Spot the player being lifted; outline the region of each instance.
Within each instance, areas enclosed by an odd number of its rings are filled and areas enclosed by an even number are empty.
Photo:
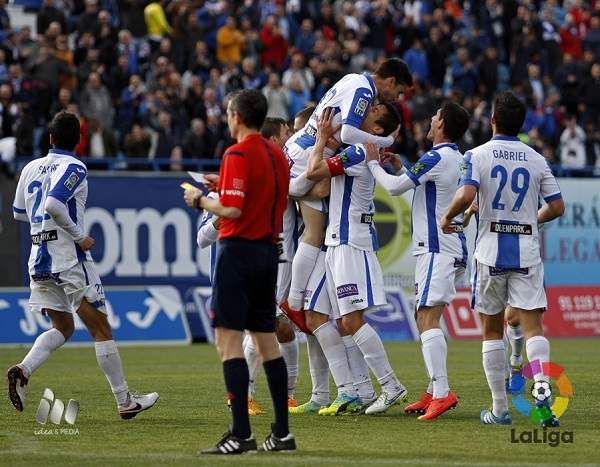
[[[23,411],[28,381],[32,373],[72,336],[74,329],[73,312],[77,313],[94,339],[97,361],[108,380],[116,400],[120,416],[124,419],[129,419],[154,405],[159,396],[156,392],[144,395],[132,394],[124,378],[120,356],[107,318],[104,291],[89,251],[95,241],[84,233],[84,214],[88,191],[87,170],[85,165],[74,153],[80,139],[79,121],[75,115],[60,111],[49,124],[52,148],[46,157],[31,161],[23,170],[17,187],[13,208],[14,218],[29,223],[32,243],[29,265],[31,294],[29,303],[32,311],[48,316],[51,320],[53,327],[39,336],[22,362],[8,369],[9,397],[16,410]]]
[[[326,280],[332,302],[334,317],[342,317],[342,324],[356,343],[369,367],[382,387],[381,395],[365,410],[367,414],[385,411],[393,405],[406,400],[408,392],[398,379],[391,367],[381,340],[375,331],[364,319],[364,313],[385,305],[386,301],[381,268],[375,253],[378,248],[376,236],[373,226],[375,179],[365,164],[366,153],[379,153],[375,143],[358,144],[343,150],[334,157],[323,159],[322,154],[328,138],[336,128],[332,126],[335,116],[335,110],[326,109],[318,121],[318,138],[308,161],[307,176],[309,180],[332,178],[329,215],[325,243],[327,247],[326,259]],[[397,129],[400,123],[400,117],[392,104],[373,105],[366,111],[365,122],[373,118],[372,134],[390,134]]]
[[[390,58],[385,61],[371,74],[348,74],[334,85],[321,100],[301,132],[296,133],[287,143],[284,150],[289,160],[292,179],[289,192],[306,193],[314,184],[304,176],[310,152],[316,141],[317,121],[322,115],[325,108],[332,108],[334,113],[333,126],[342,126],[333,136],[340,144],[347,145],[373,143],[380,147],[388,147],[393,143],[395,134],[384,137],[368,133],[360,129],[369,107],[376,102],[393,102],[412,85],[412,76],[405,62],[397,58]],[[299,204],[305,226],[305,235],[299,246],[293,261],[292,272],[292,281],[288,298],[288,305],[293,311],[302,308],[304,291],[325,236],[327,206],[321,201],[301,201]],[[324,156],[329,158],[334,152],[325,148]]]
[[[467,256],[466,240],[462,230],[462,213],[453,220],[456,231],[451,235],[444,235],[439,226],[439,222],[458,187],[462,157],[455,142],[463,136],[469,125],[470,117],[466,109],[451,101],[446,101],[432,118],[428,137],[434,144],[409,171],[402,167],[399,156],[392,154],[386,155],[396,171],[403,171],[400,176],[389,175],[380,166],[375,154],[367,156],[367,165],[379,184],[393,195],[400,195],[414,188],[412,215],[412,227],[413,253],[417,258],[415,277],[415,313],[422,344],[422,351],[429,380],[429,387],[419,401],[406,407],[404,411],[420,413],[420,420],[432,420],[459,403],[456,396],[450,391],[446,366],[447,352],[446,340],[439,324],[444,306],[451,303],[455,294],[455,284],[465,275]]]

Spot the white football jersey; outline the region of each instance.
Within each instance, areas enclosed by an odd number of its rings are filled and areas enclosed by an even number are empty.
[[[523,268],[533,266],[541,262],[537,217],[540,196],[547,202],[562,198],[560,189],[544,157],[515,137],[497,136],[490,141],[466,153],[462,167],[463,176],[459,185],[475,185],[478,189],[478,230],[474,255],[478,261],[489,266],[501,268]]]
[[[419,160],[406,174],[416,185],[413,199],[412,212],[412,223],[413,255],[420,255],[428,252],[439,253],[456,258],[467,259],[466,239],[462,229],[462,214],[456,217],[453,222],[457,228],[457,233],[449,234],[444,234],[439,226],[441,218],[448,208],[458,187],[461,176],[461,165],[463,157],[455,144],[447,143],[434,146],[431,150],[424,154]]]
[[[344,174],[332,178],[331,182],[329,212],[329,220],[326,232],[325,245],[330,246],[337,246],[341,244],[347,244],[359,250],[372,251],[378,251],[377,237],[373,225],[375,179],[365,162],[365,148],[361,145],[355,145],[346,149],[331,159],[331,164],[342,164]]]
[[[367,112],[368,107],[373,104],[377,91],[371,77],[368,73],[361,74],[348,74],[336,83],[321,99],[303,129],[294,134],[287,142],[283,151],[287,155],[292,177],[296,177],[305,171],[310,151],[306,151],[315,145],[317,130],[317,123],[316,119],[321,117],[324,109],[331,108],[335,110],[335,115],[332,122],[333,127],[343,124],[347,124],[357,128],[361,126]],[[341,143],[340,130],[333,135]]]
[[[88,191],[87,170],[85,164],[72,153],[52,148],[47,156],[28,163],[22,171],[17,187],[13,208],[14,212],[26,214],[29,219],[32,245],[29,260],[29,274],[38,277],[67,270],[81,261],[92,261],[89,251],[85,252],[75,243],[70,235],[59,226],[54,221],[45,211],[46,198],[50,195],[67,205],[71,219],[84,231],[84,214]]]
[[[288,203],[283,215],[283,220],[281,232],[279,238],[278,244],[279,262],[292,262],[298,246],[298,214],[296,208],[296,202],[288,198]]]

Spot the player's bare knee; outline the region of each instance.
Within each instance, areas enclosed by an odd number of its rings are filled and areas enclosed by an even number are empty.
[[[329,316],[309,310],[305,312],[305,318],[306,324],[310,331],[313,332],[322,325],[328,322]]]
[[[342,322],[344,327],[350,335],[354,335],[366,322],[361,311],[357,311],[344,315],[342,318]]]
[[[279,322],[276,333],[278,342],[281,343],[285,343],[293,341],[296,338],[295,333],[292,323],[287,323]]]

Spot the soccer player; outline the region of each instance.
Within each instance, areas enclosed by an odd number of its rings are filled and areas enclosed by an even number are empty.
[[[26,165],[22,172],[17,186],[13,209],[15,219],[29,223],[32,243],[29,265],[31,294],[29,303],[32,311],[48,316],[51,320],[53,327],[39,336],[21,363],[13,366],[8,371],[9,397],[16,410],[23,411],[28,381],[32,374],[60,347],[71,337],[74,331],[73,312],[77,313],[93,338],[98,363],[108,380],[116,400],[119,413],[123,419],[130,419],[155,404],[159,396],[156,392],[144,395],[131,393],[125,380],[120,357],[107,317],[104,291],[89,251],[94,245],[94,240],[84,232],[84,214],[88,192],[87,167],[74,153],[80,140],[79,122],[76,116],[66,112],[59,112],[49,124],[51,149],[46,157],[35,160]]]
[[[278,261],[277,247],[289,186],[289,169],[282,150],[262,137],[260,131],[267,113],[267,100],[258,90],[248,89],[232,94],[227,110],[228,124],[232,137],[239,142],[228,149],[224,156],[219,179],[219,200],[211,199],[187,189],[184,195],[185,203],[198,209],[204,209],[221,218],[219,238],[220,242],[212,298],[213,323],[217,350],[223,364],[225,384],[230,398],[233,422],[232,426],[214,448],[203,450],[200,454],[238,454],[257,450],[257,443],[251,431],[246,398],[249,380],[248,369],[242,346],[244,330],[249,330],[262,360],[273,403],[275,419],[271,433],[258,448],[264,451],[290,451],[296,449],[294,436],[289,432],[287,397],[287,375],[286,364],[280,353],[275,333],[276,307],[275,295]]]
[[[335,112],[327,108],[318,121],[317,139],[310,156],[307,167],[308,180],[331,178],[331,190],[329,216],[325,243],[327,247],[326,260],[326,280],[334,309],[334,316],[341,317],[343,326],[351,336],[364,356],[366,362],[382,387],[381,395],[366,410],[367,414],[385,411],[393,405],[406,400],[408,392],[398,379],[390,366],[383,344],[376,332],[364,319],[364,313],[386,304],[386,300],[381,269],[375,253],[378,248],[375,232],[372,223],[374,212],[374,194],[375,180],[365,163],[365,154],[371,152],[378,153],[377,145],[371,143],[361,144],[349,147],[334,157],[323,159],[323,151],[332,130]],[[366,112],[364,125],[371,128],[374,135],[388,135],[397,130],[401,119],[392,104],[381,104],[370,107]]]
[[[394,135],[382,136],[368,133],[360,129],[368,109],[377,99],[381,102],[393,102],[412,85],[412,76],[405,62],[397,58],[390,58],[383,62],[372,74],[348,74],[334,85],[320,101],[302,131],[295,134],[287,143],[284,149],[289,160],[292,177],[297,178],[305,171],[310,152],[315,143],[317,120],[326,108],[335,108],[334,126],[341,125],[340,129],[333,135],[340,144],[351,145],[361,143],[374,143],[381,147],[390,146],[394,140]],[[295,255],[292,268],[292,281],[288,298],[288,305],[293,311],[302,308],[304,290],[324,240],[327,217],[327,208],[323,201],[306,201],[300,201],[300,208],[305,226],[305,235]],[[307,192],[313,184],[309,181],[300,191]],[[328,148],[324,152],[325,157],[331,156],[334,152]]]
[[[427,138],[433,142],[433,148],[425,153],[413,167],[399,176],[389,175],[380,166],[375,154],[367,156],[367,165],[379,184],[393,195],[400,195],[414,188],[412,215],[412,227],[413,253],[417,258],[415,277],[415,314],[422,344],[422,351],[429,379],[428,389],[419,401],[406,407],[405,413],[421,413],[420,420],[432,420],[458,404],[458,398],[450,391],[446,366],[447,346],[440,322],[444,306],[451,303],[456,293],[455,284],[465,275],[467,256],[466,239],[462,231],[462,213],[452,221],[457,230],[451,235],[444,235],[439,226],[440,218],[447,209],[458,186],[462,156],[455,143],[469,127],[470,117],[466,109],[451,101],[445,101],[432,118]],[[400,156],[392,155],[395,170],[401,170]]]
[[[517,136],[524,122],[527,106],[510,91],[501,91],[494,96],[491,124],[494,133],[491,141],[469,151],[464,156],[460,186],[440,224],[444,233],[455,233],[454,219],[468,208],[476,196],[478,204],[478,227],[472,279],[473,294],[472,307],[480,313],[483,329],[483,364],[493,401],[492,409],[482,411],[480,417],[482,423],[509,425],[512,421],[509,410],[504,379],[505,347],[502,338],[506,304],[512,306],[518,313],[524,336],[528,361],[550,362],[550,344],[543,334],[542,317],[547,304],[544,286],[544,276],[539,244],[538,225],[560,217],[565,209],[561,191],[544,157],[520,141]],[[547,400],[538,403],[547,416],[542,426],[558,426],[558,420],[552,413]],[[533,376],[536,381],[546,380],[541,371]],[[539,195],[547,203],[538,209]]]

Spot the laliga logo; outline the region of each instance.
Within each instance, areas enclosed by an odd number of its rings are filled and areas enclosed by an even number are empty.
[[[548,362],[541,363],[538,359],[522,367],[521,374],[528,379],[533,379],[535,375],[541,374],[556,379],[555,385],[558,388],[559,396],[555,397],[551,408],[542,403],[550,398],[552,394],[552,388],[549,382],[543,381],[538,381],[533,384],[532,394],[536,402],[541,404],[532,405],[525,397],[520,396],[512,400],[512,404],[516,410],[531,421],[537,423],[543,422],[552,418],[551,410],[557,418],[560,418],[566,410],[569,403],[569,397],[573,395],[573,390],[571,382],[565,374],[563,374],[564,368],[556,363]]]
[[[46,387],[43,397],[40,401],[36,414],[36,420],[41,424],[46,424],[49,415],[51,422],[57,425],[61,424],[61,419],[64,412],[64,421],[72,426],[75,422],[79,408],[79,404],[76,400],[70,399],[67,406],[66,411],[64,402],[59,399],[55,399],[54,391]],[[53,401],[53,406],[50,405]]]

